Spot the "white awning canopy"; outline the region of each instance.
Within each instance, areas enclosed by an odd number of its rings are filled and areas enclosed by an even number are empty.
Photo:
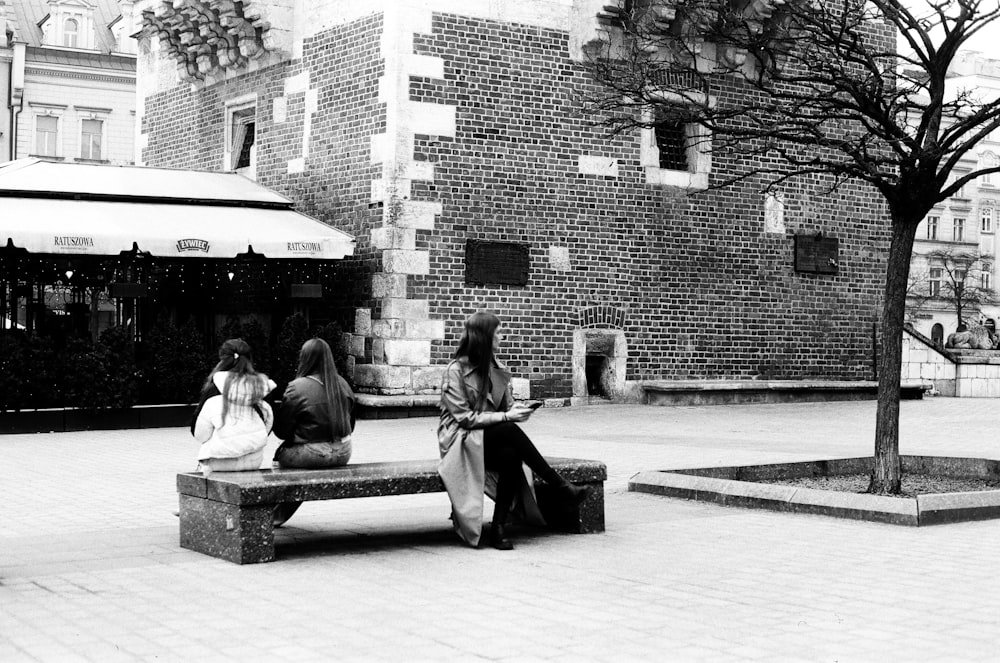
[[[339,259],[354,253],[354,239],[350,235],[292,209],[292,201],[237,174],[57,163],[26,159],[0,166],[0,246],[12,245],[36,254],[115,255],[135,249],[159,257],[232,258],[252,251],[267,258],[292,259]]]

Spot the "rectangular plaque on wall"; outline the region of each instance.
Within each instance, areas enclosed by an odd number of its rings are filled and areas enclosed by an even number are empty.
[[[494,284],[527,285],[529,270],[529,244],[475,240],[467,240],[465,262],[465,282],[473,284]]]
[[[144,298],[148,296],[148,285],[144,284],[127,282],[114,282],[109,285],[109,296],[115,298]]]
[[[837,274],[839,269],[839,239],[812,235],[795,235],[795,270],[799,272],[805,272],[825,274]]]

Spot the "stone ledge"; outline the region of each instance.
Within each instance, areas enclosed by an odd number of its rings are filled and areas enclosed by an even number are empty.
[[[440,394],[394,395],[385,395],[361,393],[356,393],[357,415],[358,419],[377,419],[439,416],[440,412],[439,406]],[[570,405],[570,399],[551,398],[553,399],[541,399],[542,407],[553,408],[560,408]],[[539,399],[528,399],[524,402],[539,402]]]
[[[436,407],[440,400],[440,394],[406,395],[380,395],[374,394],[356,393],[357,404],[369,407]]]
[[[814,380],[648,380],[641,382],[643,389],[654,391],[714,391],[755,390],[778,391],[819,389],[832,391],[863,389],[877,389],[878,381],[836,381]],[[931,389],[930,382],[915,380],[901,381],[901,387],[907,389]]]
[[[852,493],[755,482],[754,479],[833,475],[854,472],[871,465],[872,457],[735,467],[701,468],[640,472],[629,479],[628,490],[734,506],[813,514],[910,526],[918,526],[1000,518],[1000,490],[919,495],[915,498],[900,498],[860,493]],[[1000,462],[986,459],[921,456],[901,456],[904,471],[935,471],[956,476],[1000,476]]]
[[[440,394],[394,395],[384,395],[356,393],[357,410],[356,414],[359,419],[382,419],[439,416],[439,408]]]
[[[775,380],[646,380],[638,383],[642,403],[653,405],[701,405],[747,403],[765,403],[843,400],[867,400],[877,398],[878,381]],[[919,399],[934,386],[930,381],[916,380],[903,380],[901,384],[901,399]]]

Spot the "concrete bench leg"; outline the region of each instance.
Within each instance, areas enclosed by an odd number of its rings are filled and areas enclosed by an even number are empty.
[[[578,506],[570,506],[550,485],[536,484],[535,489],[539,507],[545,520],[552,528],[575,533],[596,533],[605,531],[604,498],[603,481],[577,484],[589,486],[591,490],[587,498]]]
[[[247,564],[271,561],[275,558],[273,528],[273,505],[261,505],[244,507],[182,494],[180,498],[180,543],[181,547],[240,564]]]

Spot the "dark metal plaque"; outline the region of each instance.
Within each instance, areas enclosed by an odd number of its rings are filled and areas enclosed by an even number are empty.
[[[805,272],[825,274],[837,274],[839,269],[839,238],[822,237],[811,235],[795,235],[795,270],[799,272]]]
[[[303,299],[323,298],[323,288],[322,284],[301,283],[295,283],[290,285],[290,298]]]
[[[528,281],[530,257],[530,244],[473,240],[466,240],[466,261],[465,282],[473,284],[495,284],[526,285]]]
[[[143,298],[148,296],[148,286],[145,284],[126,282],[117,282],[109,284],[109,296],[116,298]]]

